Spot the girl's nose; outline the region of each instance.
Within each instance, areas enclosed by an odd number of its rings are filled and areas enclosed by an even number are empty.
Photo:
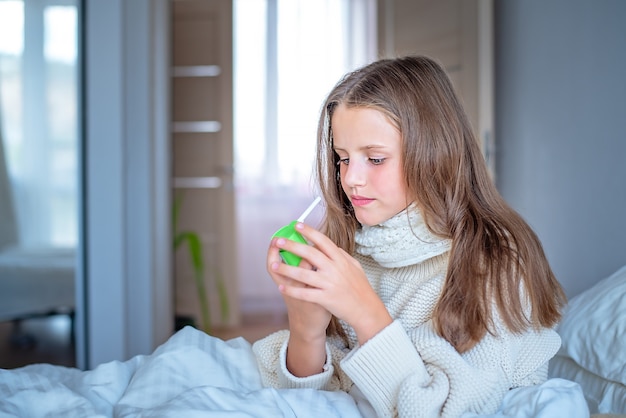
[[[365,167],[363,163],[356,161],[351,160],[349,164],[344,167],[342,175],[345,185],[351,188],[364,186],[366,182]]]

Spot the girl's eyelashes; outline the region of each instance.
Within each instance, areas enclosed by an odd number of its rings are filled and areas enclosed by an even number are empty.
[[[387,158],[368,158],[368,160],[371,164],[375,165],[379,165],[383,164],[386,159]],[[341,164],[348,165],[350,160],[349,158],[340,158],[337,162],[336,164],[339,165]]]

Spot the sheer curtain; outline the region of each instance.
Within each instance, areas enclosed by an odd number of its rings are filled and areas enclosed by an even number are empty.
[[[77,45],[77,19],[75,3],[69,0],[44,2],[30,1],[0,0],[0,113],[3,119],[4,149],[16,218],[18,234],[18,245],[23,248],[72,247],[76,245],[77,235],[77,71],[76,63]]]
[[[237,212],[240,300],[244,314],[281,309],[282,303],[265,270],[265,256],[270,237],[281,226],[297,218],[314,198],[315,190],[311,181],[315,154],[315,140],[318,116],[325,96],[343,74],[376,58],[375,0],[234,0],[235,25],[234,50],[235,78],[235,177]],[[323,211],[319,207],[306,221],[315,225]]]
[[[0,107],[0,251],[15,244],[17,240],[16,226],[14,212],[13,203],[4,150],[2,119],[2,113]],[[0,73],[0,87],[2,84],[2,78]]]
[[[0,321],[19,321],[34,315],[72,312],[75,305],[75,247],[77,240],[77,123],[76,30],[77,14],[74,0],[0,0],[0,191],[0,304]],[[72,326],[70,316],[55,317],[50,326],[70,337]]]

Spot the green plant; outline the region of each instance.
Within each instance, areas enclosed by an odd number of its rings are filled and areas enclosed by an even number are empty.
[[[173,246],[175,252],[186,242],[192,267],[194,272],[194,279],[201,312],[201,316],[202,328],[206,333],[210,333],[212,328],[211,316],[208,297],[205,285],[205,268],[208,268],[214,280],[220,306],[221,319],[224,320],[229,317],[230,310],[227,291],[224,282],[223,278],[219,270],[213,266],[207,266],[204,262],[203,244],[198,234],[192,231],[178,231],[178,221],[183,195],[181,194],[176,196],[173,207]]]

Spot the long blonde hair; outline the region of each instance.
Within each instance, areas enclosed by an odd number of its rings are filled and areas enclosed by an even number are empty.
[[[494,303],[507,327],[513,332],[520,332],[531,327],[552,327],[560,318],[565,296],[548,263],[539,239],[522,217],[505,202],[494,185],[467,117],[448,77],[442,67],[430,58],[415,56],[377,61],[346,75],[328,95],[318,125],[318,157],[316,171],[321,193],[326,201],[327,209],[320,229],[339,246],[351,254],[354,250],[354,233],[360,226],[341,187],[337,164],[338,158],[333,150],[331,120],[334,109],[340,104],[349,107],[367,107],[382,111],[399,130],[402,136],[404,176],[409,193],[421,211],[428,227],[435,235],[452,240],[448,269],[442,293],[433,314],[436,331],[460,352],[470,349],[488,332],[493,332],[492,307]],[[335,318],[329,328],[330,333],[342,333]],[[524,293],[531,305],[529,318],[525,313]]]

